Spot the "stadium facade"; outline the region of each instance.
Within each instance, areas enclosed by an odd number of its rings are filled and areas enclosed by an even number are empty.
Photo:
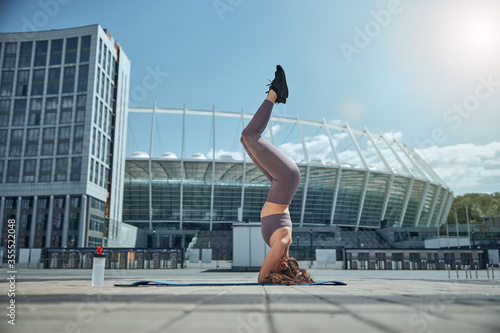
[[[16,220],[15,229],[17,248],[65,247],[69,248],[102,245],[104,239],[108,238],[110,244],[117,239],[122,213],[123,180],[130,69],[130,62],[122,48],[109,33],[98,25],[47,31],[0,34],[0,217],[0,246],[7,246],[8,220]]]
[[[453,192],[413,149],[399,142],[393,134],[371,134],[367,129],[361,130],[351,129],[348,124],[332,124],[325,121],[307,121],[281,114],[279,107],[263,135],[296,162],[301,172],[301,183],[290,207],[294,228],[324,230],[332,227],[352,230],[375,229],[382,227],[427,227],[434,231],[445,222],[453,200]],[[123,220],[140,228],[178,235],[189,234],[194,230],[223,230],[231,228],[233,222],[258,222],[261,207],[266,199],[269,183],[244,152],[239,142],[239,134],[251,117],[251,114],[227,112],[212,110],[164,109],[156,108],[129,108],[130,115],[152,115],[152,123],[160,122],[166,126],[153,125],[151,132],[156,128],[169,151],[154,157],[152,146],[149,154],[138,150],[126,159]],[[196,145],[194,137],[200,138],[209,152],[204,154],[193,150]],[[151,143],[159,141],[152,137]],[[204,132],[208,140],[203,140]]]

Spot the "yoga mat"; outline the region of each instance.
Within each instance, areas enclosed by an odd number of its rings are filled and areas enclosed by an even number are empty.
[[[255,282],[176,282],[157,280],[146,280],[134,282],[130,284],[116,284],[113,286],[122,287],[128,287],[151,286],[156,286],[160,285],[169,286],[223,286],[256,285],[274,285],[272,284],[263,284]],[[319,281],[314,283],[300,284],[301,285],[309,285],[307,286],[316,285],[346,285],[348,284],[338,281]]]

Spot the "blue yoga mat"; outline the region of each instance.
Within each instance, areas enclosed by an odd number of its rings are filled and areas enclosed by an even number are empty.
[[[151,286],[163,285],[166,286],[221,286],[258,285],[273,285],[271,284],[263,284],[255,282],[175,282],[159,280],[146,280],[134,282],[130,284],[115,284],[115,286],[120,287],[128,287]],[[320,281],[312,283],[300,284],[301,285],[309,285],[307,286],[316,285],[346,285],[348,284],[339,281],[335,281]]]

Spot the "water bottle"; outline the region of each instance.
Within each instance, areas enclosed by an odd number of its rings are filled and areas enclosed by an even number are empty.
[[[96,254],[94,254],[93,259],[92,280],[92,286],[103,286],[104,280],[104,274],[106,257],[105,255],[101,253],[103,249],[99,246]]]

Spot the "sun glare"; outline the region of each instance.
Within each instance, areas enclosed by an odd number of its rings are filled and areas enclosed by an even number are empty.
[[[465,21],[462,28],[461,34],[463,37],[464,47],[468,53],[481,57],[482,56],[487,57],[493,53],[497,53],[500,47],[500,26],[499,22],[489,17],[483,16],[481,17],[472,17]]]

